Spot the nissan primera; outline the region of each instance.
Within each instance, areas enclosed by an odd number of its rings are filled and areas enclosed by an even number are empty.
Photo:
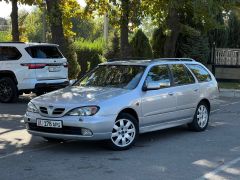
[[[49,141],[54,140],[76,139],[83,140],[107,140],[109,144],[113,149],[122,150],[130,148],[135,142],[139,134],[187,124],[192,129],[196,131],[204,131],[208,126],[210,111],[215,109],[216,100],[218,96],[218,85],[212,73],[203,65],[191,59],[156,59],[154,60],[140,60],[116,61],[103,63],[71,86],[34,98],[29,102],[24,119],[28,132],[34,135],[41,136]]]

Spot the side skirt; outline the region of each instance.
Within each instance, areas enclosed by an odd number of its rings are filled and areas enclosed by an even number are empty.
[[[191,122],[192,120],[192,118],[186,118],[188,119],[183,119],[175,121],[160,123],[161,124],[152,125],[148,126],[140,127],[139,132],[142,133],[150,132],[160,130],[169,128],[178,126],[186,124]]]

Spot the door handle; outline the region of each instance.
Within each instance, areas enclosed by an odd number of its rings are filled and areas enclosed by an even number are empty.
[[[173,92],[169,92],[168,94],[169,96],[173,96],[175,94]]]
[[[195,92],[198,92],[200,90],[198,89],[194,89]]]

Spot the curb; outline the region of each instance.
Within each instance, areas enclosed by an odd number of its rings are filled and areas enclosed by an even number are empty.
[[[239,99],[240,95],[240,90],[232,89],[220,89],[220,96],[225,97],[238,97]]]

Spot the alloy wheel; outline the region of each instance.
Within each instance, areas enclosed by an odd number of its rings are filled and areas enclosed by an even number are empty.
[[[120,119],[115,122],[112,132],[111,139],[111,140],[116,146],[121,147],[125,147],[129,145],[134,141],[136,134],[136,128],[134,124],[134,123],[127,119]]]

